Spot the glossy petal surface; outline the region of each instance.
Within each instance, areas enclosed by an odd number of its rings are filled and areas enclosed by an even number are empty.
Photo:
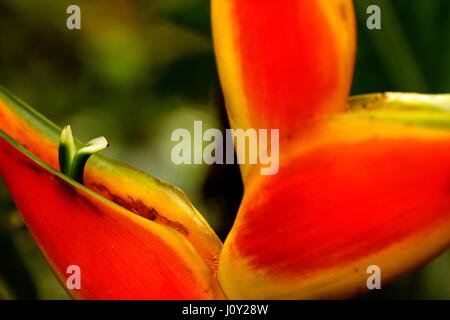
[[[39,160],[0,131],[0,172],[11,194],[27,225],[53,269],[64,286],[69,275],[65,273],[69,266],[74,265],[80,267],[81,289],[68,290],[73,297],[87,299],[205,299],[224,298],[212,270],[192,246],[179,232],[136,215],[99,196],[88,189],[68,179]]]
[[[330,1],[326,0],[313,1],[271,0],[212,0],[212,18],[215,52],[222,87],[225,97],[230,124],[232,128],[280,129],[280,139],[288,138],[294,134],[305,129],[305,121],[323,115],[345,110],[352,80],[356,41],[355,20],[351,0]],[[244,180],[249,167],[244,165],[242,168]]]
[[[336,116],[324,121],[291,148],[291,152],[281,156],[281,166],[278,174],[271,177],[260,177],[257,172],[250,174],[243,201],[231,233],[225,243],[219,268],[219,280],[229,298],[346,298],[366,291],[367,267],[373,265],[380,266],[383,285],[399,276],[420,266],[448,248],[450,243],[450,114],[441,112],[391,112],[385,111],[359,112]]]
[[[141,171],[119,162],[100,155],[95,155],[88,162],[85,169],[84,182],[87,187],[128,210],[147,219],[166,225],[184,235],[205,259],[213,270],[217,270],[217,264],[222,244],[218,237],[203,217],[195,208],[180,189],[159,180]],[[19,143],[25,147],[40,159],[59,171],[58,156],[58,145],[61,129],[27,105],[15,97],[6,90],[0,87],[0,128]]]

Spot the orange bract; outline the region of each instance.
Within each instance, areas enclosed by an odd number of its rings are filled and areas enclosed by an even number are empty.
[[[309,145],[298,146],[296,154],[282,162],[279,173],[272,177],[251,177],[233,229],[225,243],[219,270],[219,278],[226,293],[230,298],[332,298],[349,297],[366,290],[367,267],[374,264],[381,267],[383,284],[435,257],[450,245],[450,199],[448,195],[450,176],[450,130],[418,128],[384,121],[377,122],[350,117],[331,120],[309,136]],[[363,132],[358,136],[356,128]]]
[[[202,258],[181,234],[166,227],[138,216],[114,204],[59,174],[30,155],[0,131],[0,172],[28,227],[64,286],[67,275],[64,273],[69,265],[76,265],[80,267],[82,280],[82,289],[68,291],[73,297],[88,299],[215,299],[224,297],[212,271]]]
[[[237,128],[280,128],[283,137],[302,129],[305,120],[321,115],[345,110],[353,73],[353,67],[355,52],[355,23],[352,2],[348,0],[336,1],[300,1],[282,0],[278,1],[244,0],[212,0],[212,14],[215,50],[222,85],[226,98],[228,111],[232,127]]]
[[[141,171],[114,160],[98,155],[89,160],[85,168],[84,183],[90,189],[130,211],[148,219],[152,220],[176,230],[185,236],[214,270],[216,270],[222,244],[218,237],[201,215],[190,202],[181,190],[164,182],[156,179]],[[40,159],[59,171],[58,156],[58,144],[60,131],[58,127],[0,87],[0,129],[24,146]]]

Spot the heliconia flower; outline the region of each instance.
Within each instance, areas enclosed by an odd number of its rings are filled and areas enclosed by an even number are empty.
[[[94,156],[87,164],[84,173],[84,186],[58,172],[58,146],[60,129],[2,89],[0,93],[0,172],[27,225],[56,274],[65,287],[67,276],[66,269],[73,264],[81,268],[82,286],[80,290],[68,290],[74,298],[93,299],[223,299],[224,295],[216,279],[217,263],[222,244],[212,229],[180,190],[133,168],[99,155]]]
[[[449,96],[434,97],[414,95],[394,94],[355,97],[351,99],[352,109],[347,113],[347,101],[352,78],[355,43],[355,23],[351,0],[321,1],[306,1],[216,0],[211,2],[215,53],[231,127],[279,129],[279,170],[276,175],[262,176],[258,166],[241,165],[244,184],[244,195],[235,223],[225,242],[220,259],[218,277],[228,298],[287,298],[343,298],[367,291],[367,268],[372,265],[380,267],[383,284],[425,263],[450,246],[450,116],[444,109],[450,107]]]
[[[57,276],[65,283],[67,267],[75,265],[80,268],[82,283],[80,290],[69,290],[75,298],[96,299],[111,299],[115,298],[128,299],[203,299],[224,298],[213,271],[182,234],[172,229],[139,216],[113,203],[62,175],[30,153],[0,130],[0,172],[18,208],[22,213],[26,223]]]
[[[250,172],[243,199],[236,221],[224,245],[219,266],[219,280],[229,298],[338,298],[347,297],[366,291],[367,268],[372,265],[379,266],[382,272],[382,282],[385,283],[423,264],[448,248],[450,244],[450,198],[448,194],[450,177],[450,114],[446,112],[373,110],[350,113],[329,118],[291,147],[296,151],[281,157],[279,173],[273,176],[263,176]]]
[[[213,270],[217,269],[218,259],[222,245],[216,234],[180,189],[159,180],[141,171],[119,162],[97,154],[87,164],[84,171],[84,185],[95,192],[134,213],[143,217],[168,226],[183,234],[209,264]],[[5,89],[0,86],[0,129],[56,170],[60,170],[58,150],[61,129],[21,101],[16,98]],[[75,145],[82,146],[77,140]]]
[[[328,1],[330,0],[306,1],[211,0],[211,4],[215,53],[223,91],[226,97],[228,115],[232,128],[254,129],[280,128],[280,140],[290,139],[293,133],[306,127],[306,121],[317,116],[345,110],[353,73],[356,44],[356,34],[354,14],[351,0]],[[245,165],[240,168],[245,181],[249,166]]]
[[[280,129],[278,174],[265,176],[260,174],[262,164],[241,166],[244,183],[244,196],[235,223],[223,246],[212,229],[180,190],[142,172],[100,155],[95,155],[86,162],[91,153],[108,145],[102,138],[83,146],[72,138],[70,128],[60,129],[0,87],[0,173],[27,225],[60,281],[65,284],[67,266],[78,265],[82,272],[82,288],[68,291],[75,298],[98,299],[259,299],[346,298],[367,291],[367,267],[375,265],[381,269],[383,284],[426,263],[450,246],[450,97],[392,93],[363,95],[349,98],[355,54],[355,20],[351,0],[292,1],[288,0],[211,0],[214,47],[232,128]]]

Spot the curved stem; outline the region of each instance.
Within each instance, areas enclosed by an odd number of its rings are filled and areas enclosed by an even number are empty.
[[[82,184],[83,184],[83,178],[84,168],[89,157],[95,153],[104,149],[108,147],[109,145],[106,139],[102,136],[97,138],[90,141],[75,154],[71,168],[69,172],[69,177],[73,179]]]
[[[109,145],[105,137],[99,137],[90,141],[77,151],[75,145],[70,125],[67,125],[62,131],[60,136],[59,153],[59,163],[61,172],[79,183],[83,184],[83,178],[84,168],[89,157],[95,153],[108,147]]]

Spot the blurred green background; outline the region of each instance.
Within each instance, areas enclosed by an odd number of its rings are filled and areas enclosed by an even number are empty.
[[[217,77],[212,45],[209,12],[209,0],[140,0],[132,1],[0,0],[0,83],[59,125],[71,124],[75,135],[83,141],[102,135],[106,136],[111,146],[105,153],[139,168],[163,180],[181,187],[223,239],[229,230],[236,214],[242,192],[239,170],[236,166],[174,166],[170,160],[172,130],[176,128],[193,129],[193,120],[202,120],[205,127],[228,127]],[[355,0],[358,19],[358,53],[352,94],[383,91],[450,92],[450,0]],[[40,253],[22,221],[2,182],[0,180],[0,299],[64,299],[68,298]],[[421,298],[450,299],[450,253],[448,252],[424,268],[361,298]],[[82,14],[82,31],[69,31],[66,27],[66,8],[72,4],[79,4]],[[380,5],[382,12],[382,30],[369,31],[366,27],[366,8],[372,4]]]

